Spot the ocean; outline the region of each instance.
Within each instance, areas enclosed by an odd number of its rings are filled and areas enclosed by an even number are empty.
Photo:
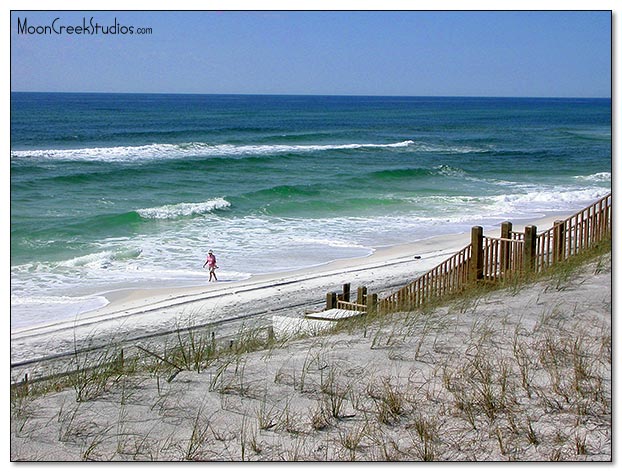
[[[378,248],[499,223],[540,217],[554,212],[575,212],[611,190],[611,99],[371,97],[125,94],[11,93],[11,325],[14,329],[73,317],[106,304],[105,292],[127,288],[207,285],[208,273],[202,266],[209,248],[217,255],[219,281],[243,280],[251,275],[309,267],[338,259],[369,255]]]

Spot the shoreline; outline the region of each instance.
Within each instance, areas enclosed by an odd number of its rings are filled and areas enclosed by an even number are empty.
[[[203,285],[182,285],[176,286],[125,288],[101,292],[94,295],[106,298],[110,303],[97,309],[83,312],[78,316],[87,315],[91,313],[119,309],[125,303],[132,303],[138,300],[152,299],[156,302],[176,296],[195,295],[199,292],[205,293],[210,291],[214,288],[226,284],[233,286],[266,282],[273,279],[280,280],[286,278],[316,274],[318,278],[325,272],[331,272],[337,270],[350,270],[358,267],[363,268],[370,263],[381,263],[387,259],[400,258],[406,258],[410,255],[417,255],[422,256],[427,253],[421,250],[464,240],[464,245],[457,248],[456,252],[468,243],[469,233],[449,233],[437,235],[406,243],[372,248],[372,253],[368,255],[337,259],[312,266],[308,266],[295,269],[255,274],[241,280],[223,281],[216,284],[207,282]],[[571,215],[564,212],[558,212],[548,214],[537,219],[525,218],[517,220],[514,229],[522,230],[525,226],[531,224],[535,225],[540,229],[547,229],[551,227],[554,221],[560,218],[564,219]],[[485,231],[500,228],[500,223],[483,228]]]
[[[129,283],[115,282],[109,288],[100,287],[92,292],[86,287],[79,288],[77,292],[67,293],[63,291],[59,297],[68,299],[68,310],[56,313],[51,321],[36,319],[19,320],[10,326],[10,333],[12,334],[61,323],[66,323],[91,317],[92,315],[115,312],[122,302],[129,302],[133,305],[147,299],[150,304],[180,296],[193,295],[199,292],[212,289],[206,274],[202,281],[195,277]],[[339,267],[362,266],[383,254],[391,254],[400,250],[414,252],[419,244],[427,245],[426,241],[443,241],[444,238],[467,234],[467,230],[462,233],[449,233],[432,235],[413,241],[383,246],[369,246],[367,255],[347,256],[322,262],[312,265],[295,268],[270,271],[271,272],[249,274],[245,277],[237,279],[220,280],[218,285],[231,284],[243,284],[306,273],[314,273]],[[557,212],[549,212],[536,216],[513,219],[517,229],[521,224],[545,222],[548,228],[557,216],[566,218],[569,214],[566,210]],[[503,220],[499,219],[496,223],[483,224],[485,232],[498,228]],[[46,305],[41,303],[38,311],[45,311]]]
[[[340,289],[343,283],[351,283],[353,291],[358,286],[366,285],[370,293],[387,293],[406,284],[445,260],[471,242],[469,233],[457,233],[431,237],[410,243],[378,248],[369,256],[337,260],[316,266],[290,271],[255,275],[241,281],[221,282],[189,287],[163,288],[123,289],[103,294],[111,302],[101,308],[83,313],[71,319],[11,330],[11,363],[15,365],[28,363],[74,351],[80,346],[118,342],[127,342],[173,331],[181,326],[235,323],[242,319],[261,324],[270,323],[274,313],[300,317],[306,311],[321,311],[325,302],[324,293]],[[562,215],[550,214],[539,219],[514,222],[514,229],[519,230],[528,224],[534,224],[541,229],[547,229]],[[500,224],[484,228],[488,234],[493,234]]]

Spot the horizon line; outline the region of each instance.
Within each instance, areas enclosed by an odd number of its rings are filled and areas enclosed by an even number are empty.
[[[289,96],[294,97],[334,97],[389,98],[509,98],[514,99],[518,98],[533,99],[606,99],[611,100],[612,96],[541,96],[523,95],[519,96],[501,95],[409,95],[391,94],[387,95],[381,94],[333,94],[311,93],[252,93],[232,92],[224,93],[202,92],[130,92],[108,91],[104,92],[100,91],[41,91],[19,90],[11,90],[10,93],[57,94],[76,94],[127,95],[189,95],[228,96],[281,96],[285,97]]]

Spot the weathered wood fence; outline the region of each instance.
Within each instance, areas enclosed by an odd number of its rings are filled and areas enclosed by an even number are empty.
[[[553,227],[539,235],[536,244],[536,252],[532,266],[535,270],[539,271],[579,253],[611,235],[612,213],[612,195],[608,194],[593,204],[563,221],[556,221]]]
[[[383,299],[379,303],[379,309],[383,312],[396,311],[412,307],[416,308],[422,306],[431,299],[444,296],[450,293],[458,292],[468,281],[473,267],[471,263],[472,257],[472,243],[464,248],[411,283],[403,287],[388,297]]]
[[[327,294],[327,309],[336,308],[349,310],[390,312],[417,308],[432,300],[461,292],[470,286],[481,281],[498,282],[529,272],[538,272],[579,253],[611,235],[612,197],[611,193],[566,219],[555,221],[553,227],[539,234],[535,225],[526,226],[523,232],[514,232],[510,222],[502,223],[500,237],[484,236],[482,227],[474,226],[471,232],[471,243],[449,258],[407,285],[385,298],[379,300],[377,294],[368,294],[365,287],[358,287],[356,302],[350,302],[350,284],[344,284],[342,294],[331,292]]]

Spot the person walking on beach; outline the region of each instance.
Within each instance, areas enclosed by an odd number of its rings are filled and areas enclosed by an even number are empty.
[[[212,250],[209,250],[208,253],[207,259],[203,266],[204,269],[207,264],[209,271],[210,275],[209,277],[209,281],[212,281],[212,277],[216,282],[218,280],[215,273],[215,269],[218,268],[216,260],[216,258],[214,255]]]

